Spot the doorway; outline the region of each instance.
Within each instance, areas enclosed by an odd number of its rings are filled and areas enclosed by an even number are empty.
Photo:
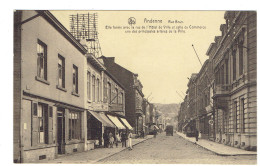
[[[57,136],[58,150],[58,154],[64,154],[65,152],[65,125],[64,110],[63,108],[58,108],[57,115]]]

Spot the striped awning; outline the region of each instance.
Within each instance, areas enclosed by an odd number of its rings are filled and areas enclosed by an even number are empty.
[[[104,115],[106,114],[100,113],[99,113],[92,111],[89,110],[89,111],[97,120],[101,122],[103,126],[110,127],[116,128],[115,127],[115,125]]]
[[[120,118],[120,119],[129,130],[133,130],[132,126],[131,126],[125,118]]]
[[[118,129],[126,129],[124,125],[121,123],[117,117],[109,115],[107,115],[110,120],[116,125]]]

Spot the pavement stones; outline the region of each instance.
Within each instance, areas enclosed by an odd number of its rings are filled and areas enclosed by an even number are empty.
[[[251,151],[247,151],[242,149],[234,148],[236,147],[231,147],[226,145],[211,141],[203,139],[200,139],[196,142],[194,137],[188,137],[184,134],[179,132],[176,132],[178,135],[187,140],[193,143],[197,142],[196,143],[196,144],[208,150],[213,152],[218,155],[227,156],[245,155],[257,155],[257,152]]]
[[[85,163],[92,164],[105,159],[114,155],[122,151],[127,150],[129,149],[124,147],[122,147],[122,146],[120,142],[117,149],[115,145],[114,148],[99,148],[92,150],[89,151],[72,154],[66,155],[62,155],[57,158],[58,159],[50,160],[42,160],[41,163],[57,163],[76,164]],[[132,142],[133,146],[134,146],[148,139],[153,138],[153,136],[152,135],[148,135],[143,139],[140,138],[136,139],[132,139]]]

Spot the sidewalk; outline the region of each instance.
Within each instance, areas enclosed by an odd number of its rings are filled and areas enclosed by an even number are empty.
[[[232,147],[222,144],[207,140],[203,139],[199,139],[197,143],[196,144],[204,148],[217,154],[217,155],[228,156],[245,155],[257,155],[257,152],[242,150],[244,149],[240,149],[233,147]],[[194,137],[186,137],[186,135],[182,133],[176,132],[178,135],[189,141],[194,143],[196,142]]]
[[[106,158],[114,155],[124,150],[129,150],[126,148],[122,148],[122,144],[120,143],[117,149],[115,145],[114,148],[99,148],[92,150],[83,152],[75,153],[76,154],[63,155],[53,160],[42,160],[42,163],[65,163],[72,164],[70,163],[77,164],[84,163],[91,164],[95,163]],[[132,139],[133,146],[134,146],[148,139],[153,138],[153,136],[152,135],[148,135],[143,139],[140,138],[136,139]]]

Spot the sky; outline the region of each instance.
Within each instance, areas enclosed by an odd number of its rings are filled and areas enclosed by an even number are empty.
[[[58,11],[51,11],[54,16],[70,31],[69,15],[80,13],[78,14],[98,13],[98,36],[103,55],[107,57],[115,57],[115,62],[136,74],[143,85],[143,92],[146,97],[150,96],[149,100],[154,103],[160,103],[164,104],[173,103],[179,103],[183,101],[184,95],[187,89],[188,78],[193,73],[198,73],[201,67],[196,55],[192,46],[192,43],[202,63],[207,59],[206,52],[210,45],[214,40],[215,36],[221,35],[220,29],[220,25],[225,23],[224,16],[224,11],[68,11]],[[150,28],[156,27],[155,31],[160,30],[166,30],[167,27],[186,28],[184,33],[169,33],[169,28],[167,33],[136,33],[132,33],[132,29],[130,29],[131,33],[126,33],[126,29],[113,29],[113,26],[122,27],[138,28],[143,26],[144,30],[155,30]],[[130,17],[134,17],[136,21],[135,25],[129,27],[128,20]],[[163,20],[152,24],[150,20]],[[199,26],[203,29],[193,28]],[[160,25],[162,29],[158,29]],[[180,97],[177,92],[181,95]]]

